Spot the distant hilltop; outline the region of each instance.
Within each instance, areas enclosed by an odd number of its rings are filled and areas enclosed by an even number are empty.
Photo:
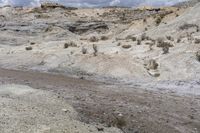
[[[130,7],[147,6],[171,6],[181,2],[188,1],[186,0],[104,0],[103,2],[98,0],[81,0],[77,1],[69,0],[62,1],[62,0],[25,0],[10,0],[12,1],[2,0],[4,1],[0,1],[0,6],[11,5],[11,6],[20,7],[18,6],[23,7],[25,6],[29,7],[33,6],[34,7],[39,6],[44,3],[58,3],[61,5],[63,5],[69,7],[92,7],[90,8],[99,7],[121,7],[119,8],[126,7]],[[194,1],[199,1],[197,0],[191,0]]]

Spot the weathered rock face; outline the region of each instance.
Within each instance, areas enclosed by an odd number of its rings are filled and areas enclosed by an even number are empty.
[[[76,23],[69,26],[69,31],[70,31],[76,34],[81,34],[85,33],[89,31],[93,32],[95,31],[101,33],[101,32],[105,32],[109,29],[107,24],[106,24],[103,22],[83,22],[80,21],[76,22]]]

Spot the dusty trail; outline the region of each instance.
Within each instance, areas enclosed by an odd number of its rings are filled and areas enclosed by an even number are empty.
[[[59,98],[63,98],[69,103],[78,111],[79,115],[79,119],[87,123],[94,123],[92,122],[102,123],[108,126],[116,126],[124,131],[124,132],[129,133],[138,132],[143,133],[150,132],[161,133],[159,132],[168,133],[196,133],[200,132],[200,99],[198,96],[186,95],[178,95],[174,93],[166,92],[155,91],[151,91],[145,88],[141,89],[130,87],[123,85],[108,84],[99,82],[71,78],[59,75],[50,74],[46,73],[34,72],[29,71],[27,72],[14,70],[0,69],[0,78],[1,84],[8,84],[12,83],[19,84],[24,84],[32,87],[49,91],[54,93]]]

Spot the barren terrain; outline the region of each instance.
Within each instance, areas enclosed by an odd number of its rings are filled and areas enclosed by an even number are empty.
[[[60,132],[71,133],[103,132],[112,133],[122,132],[127,133],[200,133],[200,127],[200,28],[200,4],[198,4],[187,7],[181,5],[177,6],[160,8],[144,7],[140,7],[135,9],[129,8],[118,8],[116,7],[91,9],[87,8],[70,8],[59,5],[45,4],[40,7],[34,8],[30,8],[12,7],[8,6],[0,8],[0,107],[0,132],[11,133],[28,133],[50,133]]]

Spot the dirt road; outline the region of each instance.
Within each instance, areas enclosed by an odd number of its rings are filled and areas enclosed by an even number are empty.
[[[53,93],[59,98],[63,98],[74,107],[79,114],[79,118],[78,119],[86,123],[102,123],[108,126],[115,126],[119,128],[126,133],[154,133],[200,133],[200,99],[198,96],[186,94],[184,95],[179,95],[172,92],[152,91],[147,88],[140,89],[136,87],[130,87],[126,85],[109,84],[98,82],[72,78],[67,77],[60,75],[28,71],[28,72],[13,70],[0,69],[0,84],[18,84],[27,85],[31,87],[48,91]]]

